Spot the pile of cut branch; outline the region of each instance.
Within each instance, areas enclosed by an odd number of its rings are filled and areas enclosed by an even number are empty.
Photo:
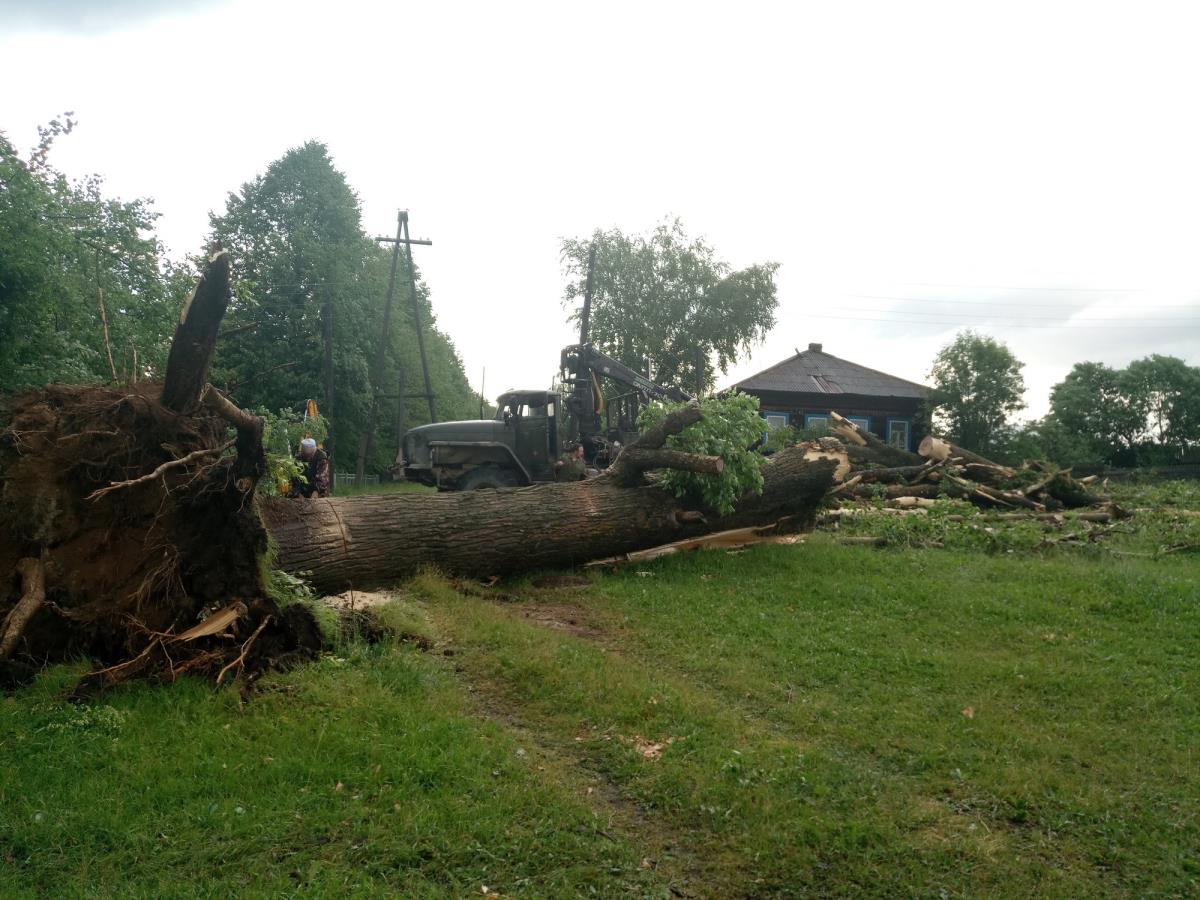
[[[1075,479],[1067,469],[1042,461],[1026,461],[1020,468],[999,464],[934,435],[922,439],[917,455],[889,446],[834,412],[832,431],[846,444],[852,466],[849,476],[835,491],[844,504],[883,500],[885,508],[905,510],[931,507],[938,497],[964,500],[981,508],[1006,511],[1023,516],[1052,516],[1063,509],[1088,509],[1089,521],[1104,523],[1128,516],[1099,488],[1097,476]]]

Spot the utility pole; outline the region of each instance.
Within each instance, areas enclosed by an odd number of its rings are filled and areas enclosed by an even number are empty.
[[[380,237],[375,239],[382,242],[393,242],[398,246],[404,244],[407,257],[413,316],[424,380],[425,391],[431,422],[437,422],[434,400],[424,344],[423,329],[417,293],[411,245],[415,244],[431,246],[432,240],[414,239],[410,238],[408,212],[402,209],[399,213],[399,226],[396,238]]]
[[[361,484],[373,442],[381,385],[387,350],[390,344],[390,323],[396,285],[400,248],[403,244],[406,250],[418,342],[432,421],[436,421],[416,294],[411,245],[416,244],[431,246],[432,240],[410,238],[408,226],[408,211],[400,210],[397,216],[396,237],[376,237],[377,241],[393,244],[388,286],[382,318],[380,340],[373,365],[369,373],[372,395],[365,432],[360,440],[355,475],[355,484]],[[402,430],[404,422],[404,371],[400,366],[397,428]],[[398,446],[403,434],[397,434]]]

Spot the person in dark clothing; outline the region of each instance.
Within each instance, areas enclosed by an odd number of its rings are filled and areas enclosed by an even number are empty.
[[[587,477],[586,466],[584,460],[584,450],[581,443],[576,442],[570,445],[567,453],[555,463],[555,477],[557,481],[573,481],[582,480]]]
[[[293,477],[289,497],[329,497],[331,493],[331,470],[329,458],[323,449],[317,447],[314,439],[308,438],[302,440],[298,459],[304,467],[303,477]]]

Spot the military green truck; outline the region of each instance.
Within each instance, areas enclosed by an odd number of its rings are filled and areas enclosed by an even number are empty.
[[[597,350],[588,340],[595,252],[589,259],[587,284],[580,319],[580,342],[563,349],[560,356],[560,377],[567,396],[554,391],[513,390],[500,396],[495,419],[427,424],[406,432],[393,471],[401,471],[404,478],[446,490],[467,490],[517,486],[555,480],[559,454],[575,441],[582,445],[587,464],[601,469],[612,461],[623,443],[634,437],[639,403],[646,400],[685,401],[695,398],[675,387],[665,388]],[[614,424],[601,389],[601,378],[624,388],[627,392],[615,399],[622,413]],[[601,416],[607,412],[610,422],[606,429]]]
[[[396,466],[406,480],[417,481],[446,491],[519,486],[556,480],[555,463],[570,442],[579,441],[584,448],[587,464],[601,468],[614,458],[622,442],[637,433],[627,429],[606,431],[600,422],[604,401],[599,382],[601,377],[624,387],[643,399],[684,401],[692,398],[686,393],[654,383],[585,343],[564,348],[561,357],[563,385],[571,390],[568,397],[554,391],[524,390],[507,392],[498,398],[498,409],[494,419],[436,423],[417,427],[406,432]]]
[[[431,424],[417,427],[405,433],[402,450],[402,466],[405,479],[419,482],[445,490],[469,490],[525,485],[555,479],[555,465],[563,442],[559,434],[562,399],[557,392],[525,390],[505,393],[499,398],[496,416],[490,420],[473,420]]]

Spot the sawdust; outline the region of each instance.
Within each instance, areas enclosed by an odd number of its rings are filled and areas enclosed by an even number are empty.
[[[395,593],[388,591],[360,591],[350,590],[340,594],[323,597],[322,601],[336,608],[352,610],[373,608],[387,603],[395,599]]]

